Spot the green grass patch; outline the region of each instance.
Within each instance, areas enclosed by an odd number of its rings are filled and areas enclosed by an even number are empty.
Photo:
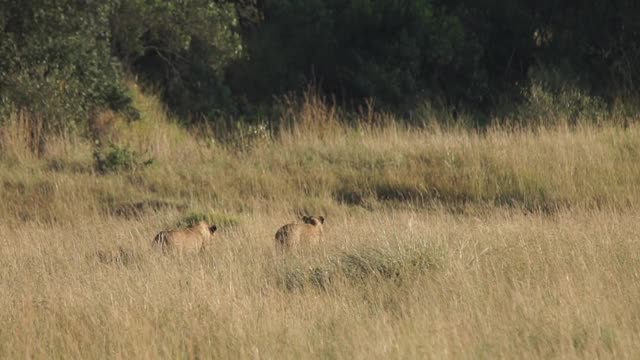
[[[183,217],[177,222],[176,226],[180,228],[189,227],[195,225],[201,221],[205,221],[209,224],[214,224],[221,228],[232,227],[239,225],[240,221],[238,217],[226,214],[219,213],[213,212],[192,212]]]

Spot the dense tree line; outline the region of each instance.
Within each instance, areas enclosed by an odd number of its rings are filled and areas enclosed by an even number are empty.
[[[205,114],[215,109],[232,109],[231,95],[223,80],[226,67],[241,54],[242,46],[238,30],[236,10],[233,4],[203,0],[103,0],[0,0],[0,109],[5,115],[13,111],[24,110],[45,117],[51,125],[66,126],[83,121],[94,109],[109,108],[135,117],[124,83],[125,75],[138,77],[142,82],[160,89],[169,107],[184,114]]]
[[[18,109],[46,115],[52,124],[67,125],[83,120],[94,109],[109,108],[135,116],[122,80],[132,75],[145,84],[160,90],[169,108],[187,119],[212,119],[219,113],[249,114],[266,107],[279,95],[302,91],[310,82],[342,105],[351,106],[373,98],[378,106],[402,112],[427,99],[455,108],[475,109],[486,114],[505,104],[521,102],[523,90],[532,80],[543,82],[552,91],[571,85],[605,101],[636,96],[640,75],[640,4],[627,0],[535,0],[189,0],[0,0],[0,111],[5,115]]]

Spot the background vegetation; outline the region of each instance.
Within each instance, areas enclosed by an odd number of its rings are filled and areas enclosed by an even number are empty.
[[[491,118],[511,117],[515,107],[528,104],[530,88],[534,85],[555,96],[569,92],[591,97],[608,109],[618,106],[633,112],[640,70],[636,60],[640,51],[640,8],[628,1],[592,1],[584,4],[568,1],[539,1],[339,0],[290,1],[280,0],[105,1],[98,3],[76,0],[32,0],[19,2],[4,0],[0,4],[0,107],[5,118],[15,110],[43,114],[47,124],[70,126],[86,120],[93,110],[110,109],[137,117],[122,81],[130,77],[160,93],[165,104],[185,122],[254,121],[258,118],[278,116],[276,99],[286,94],[301,94],[311,82],[321,94],[347,109],[357,109],[367,104],[401,115],[404,120],[415,118],[415,110],[426,103],[450,113],[455,118],[462,113],[472,114],[475,123],[486,124]]]

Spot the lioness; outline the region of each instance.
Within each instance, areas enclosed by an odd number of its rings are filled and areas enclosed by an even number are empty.
[[[276,244],[276,248],[281,251],[299,247],[301,243],[319,244],[323,239],[323,225],[325,220],[324,216],[303,216],[302,219],[304,223],[302,224],[293,223],[282,226],[275,234]]]
[[[205,248],[205,245],[212,240],[214,234],[217,229],[216,225],[209,226],[206,222],[202,221],[190,228],[159,232],[153,239],[152,247],[161,249],[164,252],[175,250],[180,252],[187,251],[200,251]]]

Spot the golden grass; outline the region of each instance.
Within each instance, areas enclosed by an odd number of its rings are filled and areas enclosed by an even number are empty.
[[[381,358],[432,357],[477,358],[600,357],[631,358],[639,351],[640,290],[637,268],[640,264],[637,213],[570,212],[547,216],[496,211],[478,218],[445,213],[392,210],[356,215],[348,211],[336,212],[331,219],[326,254],[284,264],[273,257],[273,232],[286,216],[244,215],[242,226],[222,233],[216,244],[200,257],[164,257],[150,251],[150,240],[163,223],[153,216],[129,222],[90,216],[67,226],[28,224],[20,226],[0,226],[2,283],[0,350],[6,358],[43,357],[118,358],[199,357],[250,358]],[[125,263],[101,261],[96,254],[120,246],[133,255]],[[417,253],[429,259],[417,265],[397,264]]]
[[[340,125],[335,112],[316,104],[280,133],[250,138],[241,147],[226,145],[203,132],[195,136],[169,120],[154,99],[136,93],[143,120],[129,124],[118,122],[112,139],[156,158],[154,165],[137,171],[99,174],[93,169],[92,142],[77,136],[60,134],[48,137],[42,152],[28,147],[28,119],[14,117],[0,131],[0,358],[354,358],[634,358],[640,351],[640,213],[635,205],[640,198],[640,128],[615,126],[533,129],[489,129],[485,132],[445,128],[410,129],[388,121],[367,120],[355,127]],[[151,240],[158,231],[173,226],[193,212],[214,213],[229,224],[220,230],[215,243],[199,256],[163,256],[151,251]],[[326,246],[301,257],[276,257],[274,231],[303,212],[326,215]]]

